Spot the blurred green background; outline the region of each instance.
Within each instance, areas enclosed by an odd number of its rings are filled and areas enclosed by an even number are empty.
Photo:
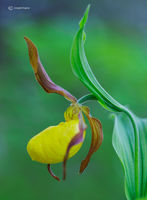
[[[23,0],[7,1],[1,0],[0,13],[0,45],[1,49],[0,60],[0,159],[0,199],[7,200],[39,200],[44,199],[59,200],[90,200],[108,200],[114,199],[125,200],[124,187],[123,170],[118,158],[113,150],[112,143],[113,119],[109,113],[99,106],[98,102],[90,102],[86,105],[90,106],[92,115],[100,119],[103,125],[104,139],[103,143],[98,152],[94,154],[88,167],[82,175],[78,175],[79,166],[81,161],[85,156],[89,149],[91,138],[90,128],[88,129],[85,142],[79,153],[68,162],[67,167],[67,180],[60,183],[50,177],[45,164],[33,163],[27,153],[26,148],[28,140],[37,133],[51,125],[55,125],[64,120],[63,113],[70,104],[63,98],[58,95],[45,93],[36,81],[29,62],[27,47],[23,38],[25,36],[29,37],[35,43],[39,50],[41,60],[43,64],[53,81],[65,88],[78,98],[88,93],[88,91],[74,75],[72,72],[70,64],[70,49],[74,35],[78,28],[78,23],[88,3],[91,3],[91,9],[86,31],[87,35],[86,46],[85,46],[88,59],[93,71],[101,84],[109,93],[121,103],[128,106],[137,114],[142,117],[147,116],[147,45],[147,0],[114,0],[84,1],[80,0],[70,1],[45,0],[39,1]],[[26,6],[31,8],[28,10],[8,10],[8,6]],[[62,164],[58,164],[53,167],[56,174],[61,178],[62,170]]]

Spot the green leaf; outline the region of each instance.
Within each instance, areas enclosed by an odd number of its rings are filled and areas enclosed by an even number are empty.
[[[71,63],[73,71],[75,74],[85,85],[98,100],[106,109],[116,111],[121,111],[122,107],[122,105],[120,104],[114,99],[104,90],[95,77],[89,65],[85,54],[84,46],[85,38],[86,40],[84,29],[86,22],[88,18],[89,6],[88,6],[84,14],[84,15],[79,24],[80,24],[79,30],[75,36],[72,47],[71,52]]]
[[[114,148],[118,156],[121,161],[124,168],[125,176],[125,189],[126,195],[128,200],[132,200],[142,198],[147,198],[147,119],[142,119],[135,116],[134,115],[135,121],[136,126],[137,124],[138,132],[138,148],[139,152],[138,157],[139,181],[139,189],[138,194],[136,194],[135,177],[135,140],[134,131],[131,120],[129,118],[125,113],[122,113],[115,115],[115,124],[113,134],[113,138],[112,140]]]
[[[124,167],[125,173],[125,189],[128,200],[132,200],[147,197],[147,155],[147,120],[136,117],[131,111],[111,97],[104,89],[97,80],[92,71],[89,65],[85,54],[84,45],[86,37],[84,30],[85,25],[88,18],[89,5],[85,12],[83,17],[80,22],[80,26],[78,31],[75,36],[72,47],[71,52],[71,62],[72,68],[75,74],[85,85],[91,92],[92,94],[83,97],[78,101],[83,104],[85,101],[97,99],[101,105],[105,108],[110,111],[117,112],[116,117],[113,139],[113,144],[116,151]]]

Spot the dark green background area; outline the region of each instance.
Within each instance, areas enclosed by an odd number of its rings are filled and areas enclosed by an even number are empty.
[[[73,74],[70,64],[70,51],[74,35],[78,27],[78,23],[89,1],[1,1],[1,19],[0,26],[1,30],[0,45],[1,49],[0,60],[1,63],[0,68],[0,199],[7,200],[39,200],[44,199],[59,200],[90,200],[88,199],[97,200],[125,200],[124,187],[123,170],[119,160],[114,151],[112,145],[113,117],[96,102],[91,102],[87,103],[91,110],[91,114],[100,120],[103,124],[104,140],[102,145],[98,151],[94,154],[88,167],[82,175],[78,174],[80,163],[87,153],[90,146],[91,137],[90,128],[88,128],[85,140],[83,146],[76,156],[69,160],[67,164],[67,180],[60,183],[50,177],[46,165],[32,162],[26,151],[27,143],[32,136],[49,126],[55,125],[64,120],[64,112],[70,104],[64,98],[58,95],[45,93],[36,81],[29,62],[27,47],[23,38],[25,36],[29,37],[35,44],[38,48],[41,60],[46,70],[54,82],[60,85],[69,91],[78,98],[89,92]],[[128,106],[137,114],[142,117],[147,116],[147,45],[147,5],[146,1],[111,1],[105,0],[103,1],[91,1],[91,9],[88,23],[86,28],[87,38],[85,46],[88,59],[91,66],[97,78],[105,89],[117,100],[124,105]],[[18,6],[30,6],[30,10],[11,11],[7,10],[9,5]],[[58,164],[53,166],[55,172],[60,178],[62,175],[62,164]]]

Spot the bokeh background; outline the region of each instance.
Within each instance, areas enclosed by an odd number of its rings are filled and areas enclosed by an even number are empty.
[[[91,1],[83,0],[59,0],[34,0],[12,0],[10,1],[0,0],[0,46],[1,50],[0,57],[0,199],[7,200],[39,200],[44,199],[59,200],[90,200],[108,200],[114,199],[125,200],[123,170],[118,158],[115,153],[112,144],[113,119],[110,114],[106,111],[96,102],[90,102],[86,105],[90,106],[92,115],[100,119],[103,125],[104,139],[103,143],[98,152],[94,154],[88,167],[82,175],[78,175],[80,163],[88,151],[91,138],[90,129],[88,129],[86,139],[82,148],[79,153],[68,162],[67,167],[67,180],[60,183],[51,178],[47,170],[46,165],[32,162],[27,153],[26,146],[29,139],[37,133],[51,125],[55,125],[64,120],[63,113],[70,104],[63,98],[58,95],[45,93],[35,80],[33,72],[29,63],[27,48],[23,37],[26,36],[33,40],[39,50],[41,59],[43,64],[53,81],[68,90],[78,98],[88,93],[88,91],[74,75],[72,72],[70,64],[70,49],[74,35],[78,28],[78,23],[88,3],[91,3],[91,9],[89,19],[86,28],[87,35],[86,46],[85,46],[88,59],[93,71],[101,84],[109,93],[121,103],[130,107],[137,114],[142,117],[147,116],[147,34],[147,0],[95,0]],[[62,171],[62,164],[58,164],[53,167],[56,174],[61,177]],[[25,10],[9,10],[7,6],[28,7],[31,9]]]

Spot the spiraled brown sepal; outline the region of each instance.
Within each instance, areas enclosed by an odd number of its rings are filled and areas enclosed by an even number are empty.
[[[36,78],[39,83],[47,93],[55,93],[59,94],[63,96],[70,101],[74,103],[75,102],[77,101],[75,97],[73,96],[67,91],[61,87],[55,84],[50,78],[46,72],[40,61],[40,60],[36,46],[35,46],[31,40],[26,37],[24,37],[24,38],[27,43],[29,54],[30,64],[31,64],[34,71],[35,75]]]
[[[67,179],[66,178],[66,165],[70,149],[75,145],[79,144],[79,143],[83,142],[84,139],[83,134],[87,127],[83,119],[82,113],[80,112],[78,117],[79,119],[79,133],[78,133],[73,137],[68,145],[65,156],[63,162],[63,180]]]
[[[80,173],[82,173],[84,171],[88,164],[92,155],[93,155],[93,153],[97,151],[102,143],[103,137],[102,127],[101,122],[97,119],[91,116],[90,113],[89,108],[85,106],[82,106],[82,110],[85,114],[89,121],[91,127],[92,135],[91,145],[88,153],[86,157],[81,163],[80,169]]]

